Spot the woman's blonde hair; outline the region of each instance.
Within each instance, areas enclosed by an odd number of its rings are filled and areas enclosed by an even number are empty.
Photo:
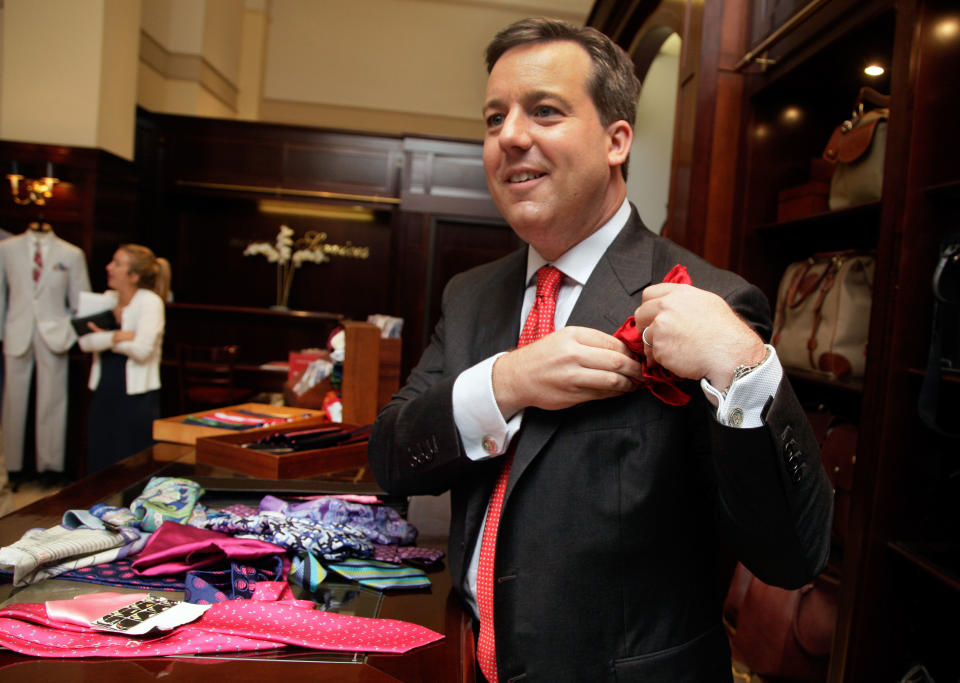
[[[147,247],[136,244],[124,244],[118,247],[130,256],[129,265],[129,272],[139,275],[138,287],[152,290],[166,302],[170,291],[171,279],[171,267],[169,261],[161,257],[156,257],[152,250]]]

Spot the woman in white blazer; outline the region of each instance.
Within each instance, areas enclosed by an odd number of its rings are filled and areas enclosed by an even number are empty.
[[[120,245],[106,269],[108,289],[106,294],[114,299],[113,315],[118,329],[103,329],[89,322],[91,332],[80,337],[78,343],[82,350],[94,353],[88,387],[94,392],[89,414],[88,453],[88,473],[96,472],[152,444],[152,423],[159,415],[160,363],[165,320],[165,302],[170,284],[170,266],[166,259],[156,257],[148,247],[132,244]]]

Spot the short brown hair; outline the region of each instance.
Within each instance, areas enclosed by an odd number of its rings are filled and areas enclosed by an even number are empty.
[[[624,120],[633,128],[636,117],[637,102],[641,85],[636,75],[633,62],[626,52],[605,35],[592,27],[579,27],[564,21],[546,18],[528,18],[516,22],[499,31],[486,48],[485,54],[487,71],[491,72],[496,62],[510,49],[523,45],[556,41],[571,41],[583,47],[589,55],[592,63],[592,71],[587,88],[604,127],[618,120]],[[627,175],[627,161],[621,168],[625,180]]]

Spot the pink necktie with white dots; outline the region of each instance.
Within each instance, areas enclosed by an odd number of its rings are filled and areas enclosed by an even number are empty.
[[[497,668],[495,644],[493,599],[494,585],[494,566],[497,532],[505,492],[513,458],[512,448],[504,457],[504,463],[498,479],[492,492],[482,537],[477,580],[477,604],[480,617],[480,632],[478,641],[477,656],[480,668],[487,680],[493,683],[497,682]],[[524,346],[554,331],[554,321],[558,293],[564,274],[553,266],[544,265],[537,272],[537,286],[534,304],[526,319],[518,341],[518,346]]]
[[[34,257],[33,282],[37,283],[39,281],[43,266],[42,252],[40,243],[38,241]]]

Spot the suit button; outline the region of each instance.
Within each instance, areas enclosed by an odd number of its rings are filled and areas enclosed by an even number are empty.
[[[803,476],[803,472],[804,466],[802,462],[797,462],[792,469],[792,479],[795,484],[799,484]]]

